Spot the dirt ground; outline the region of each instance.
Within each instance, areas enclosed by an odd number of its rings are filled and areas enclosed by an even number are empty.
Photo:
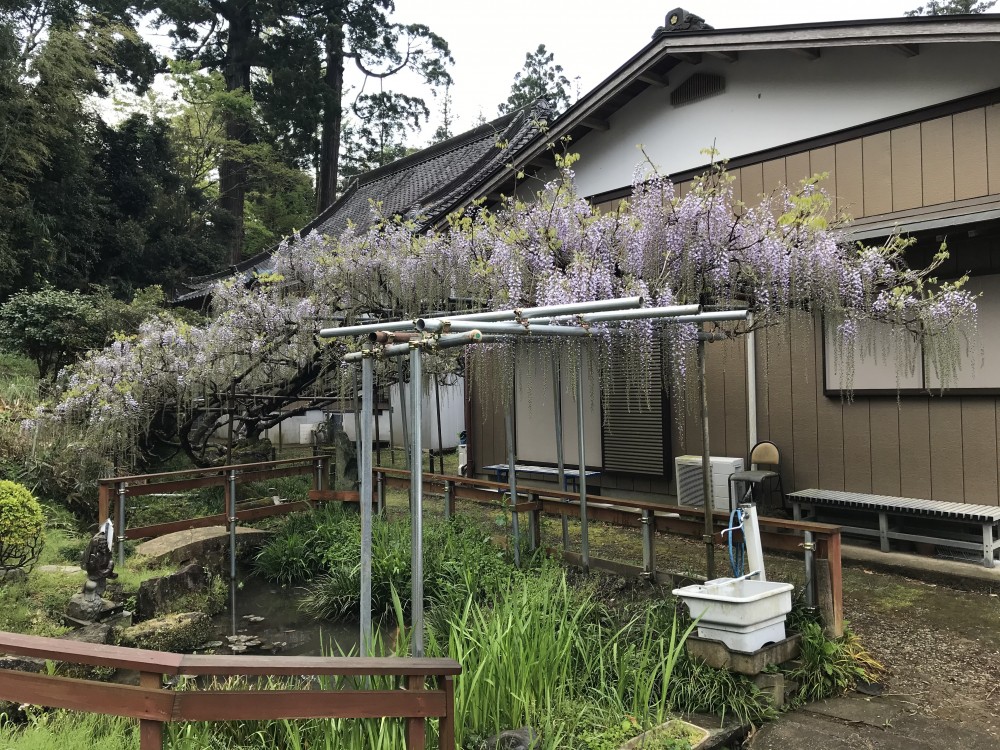
[[[885,693],[910,703],[915,714],[961,723],[988,733],[1000,741],[1000,611],[1000,590],[962,591],[960,579],[952,586],[918,581],[920,558],[914,555],[914,577],[889,574],[850,565],[845,559],[844,578],[844,617],[870,651],[886,668]],[[641,538],[638,530],[591,523],[589,536],[590,556],[635,565],[641,564]],[[657,534],[656,547],[657,569],[703,576],[705,571],[704,547],[695,540]],[[803,559],[767,556],[768,578],[801,584],[804,578]],[[507,520],[501,509],[460,502],[458,510],[493,524],[502,537]],[[547,517],[542,524],[543,545],[556,549],[563,543],[560,519]],[[570,520],[570,550],[579,552],[579,522]],[[428,515],[441,515],[441,501],[430,496],[425,505]],[[405,511],[406,501],[403,493],[392,493],[390,507]],[[721,571],[728,571],[728,556],[717,547],[716,564]],[[521,527],[528,528],[524,517]]]

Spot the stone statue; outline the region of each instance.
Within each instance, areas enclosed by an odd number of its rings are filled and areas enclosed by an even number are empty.
[[[87,573],[87,580],[81,593],[102,599],[107,583],[107,579],[116,579],[119,575],[113,571],[114,565],[113,556],[105,528],[103,526],[92,538],[88,544],[82,556],[81,566]]]
[[[67,608],[66,617],[80,625],[97,621],[121,611],[121,606],[103,598],[108,579],[115,579],[119,575],[113,571],[114,564],[110,541],[113,537],[113,526],[108,520],[90,540],[82,556],[81,567],[87,572],[87,579],[81,591],[72,597]]]

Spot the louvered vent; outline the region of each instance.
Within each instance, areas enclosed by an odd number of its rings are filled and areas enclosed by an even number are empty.
[[[677,107],[692,103],[723,93],[725,89],[725,78],[721,75],[702,73],[696,73],[682,83],[671,93],[670,98],[671,105]]]
[[[667,466],[664,434],[669,428],[667,421],[666,400],[662,385],[660,354],[658,346],[654,350],[651,377],[653,381],[648,398],[636,393],[629,394],[624,377],[613,385],[604,401],[603,458],[605,471],[616,471],[658,476],[665,476]],[[627,364],[621,361],[616,371],[623,372]]]

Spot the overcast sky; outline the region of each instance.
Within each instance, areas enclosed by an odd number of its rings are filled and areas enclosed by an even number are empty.
[[[506,99],[514,74],[522,68],[526,53],[544,43],[571,82],[584,94],[605,79],[649,41],[656,28],[663,25],[666,13],[676,7],[667,0],[527,0],[503,0],[497,3],[471,3],[467,0],[396,0],[396,20],[423,23],[448,41],[454,58],[452,94],[456,118],[455,133],[471,128],[480,112],[489,120],[497,116],[497,105]],[[852,19],[897,17],[921,4],[922,0],[839,0],[835,2],[816,0],[689,0],[683,7],[700,16],[716,28],[724,28]],[[428,135],[440,123],[439,102],[429,101],[432,112]]]

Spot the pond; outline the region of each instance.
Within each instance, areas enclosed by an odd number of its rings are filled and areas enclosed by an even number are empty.
[[[214,634],[210,640],[213,650],[219,653],[273,654],[284,655],[322,655],[357,650],[359,642],[359,626],[355,623],[339,623],[318,619],[299,610],[299,603],[305,594],[301,588],[284,588],[252,575],[248,570],[238,570],[237,585],[230,587],[229,609],[212,617]],[[237,648],[230,648],[235,635]],[[240,644],[246,646],[245,651],[239,649]]]

